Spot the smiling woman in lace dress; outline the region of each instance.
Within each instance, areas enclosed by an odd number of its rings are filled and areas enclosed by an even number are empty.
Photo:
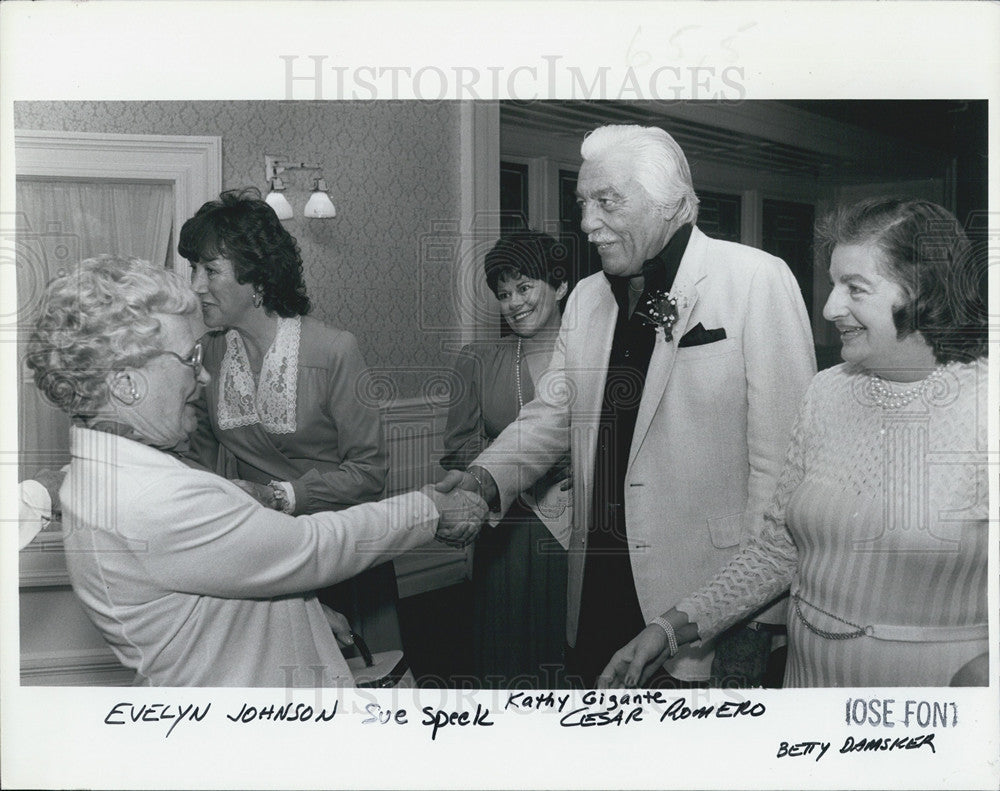
[[[930,202],[874,199],[834,214],[819,233],[829,255],[832,291],[823,312],[840,333],[844,363],[817,375],[806,394],[779,484],[759,535],[709,584],[680,601],[615,654],[602,676],[609,686],[641,684],[682,643],[709,638],[790,587],[788,687],[987,685],[987,312],[980,289],[982,273],[954,216]]]
[[[224,192],[219,199],[207,203],[180,229],[179,252],[192,264],[192,285],[200,300],[204,322],[210,329],[203,339],[205,367],[214,381],[206,390],[197,432],[191,441],[201,462],[235,481],[268,506],[296,515],[341,509],[379,499],[386,483],[387,458],[377,406],[360,401],[358,385],[366,367],[354,335],[311,318],[298,244],[255,189]],[[395,604],[397,598],[395,576],[391,562],[319,595],[324,602],[348,616],[354,628],[364,634],[373,650],[401,647]]]

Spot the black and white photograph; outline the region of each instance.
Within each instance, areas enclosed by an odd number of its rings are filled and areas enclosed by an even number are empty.
[[[792,24],[790,3],[718,3],[624,4],[620,16],[592,4],[328,3],[142,4],[135,21],[177,34],[169,46],[112,14],[120,3],[13,3],[3,9],[2,177],[4,428],[3,785],[28,788],[649,788],[994,788],[997,780],[997,372],[995,179],[996,44],[971,55],[1000,25],[995,6],[846,3],[858,16],[819,3]],[[876,51],[876,22],[914,46],[945,37],[915,65],[903,51]],[[414,43],[413,31],[444,35],[445,19],[469,37],[442,49]],[[773,51],[821,24],[842,37]]]

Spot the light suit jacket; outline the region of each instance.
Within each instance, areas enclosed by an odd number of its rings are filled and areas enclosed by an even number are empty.
[[[772,495],[800,401],[816,368],[809,322],[796,281],[783,261],[751,247],[710,239],[694,227],[670,293],[679,295],[678,317],[669,342],[659,330],[645,380],[625,478],[625,511],[631,562],[639,602],[647,622],[710,579],[752,533],[759,530],[764,509]],[[500,491],[502,513],[515,497],[569,449],[573,465],[574,517],[569,560],[567,640],[575,646],[591,505],[598,425],[618,307],[605,274],[598,273],[582,281],[569,298],[551,364],[536,389],[536,398],[475,462],[491,473]],[[678,678],[697,680],[709,677],[712,645],[687,646],[665,666]],[[724,340],[679,349],[681,336],[700,322],[705,329],[725,329]]]

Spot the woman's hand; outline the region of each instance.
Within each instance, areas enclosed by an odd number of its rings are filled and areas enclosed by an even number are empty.
[[[660,626],[652,625],[646,627],[638,636],[616,652],[598,679],[598,688],[631,688],[643,685],[669,656],[670,651],[665,631]]]
[[[348,620],[344,615],[321,603],[322,610],[338,642],[342,646],[348,646],[354,644],[353,634]]]
[[[231,481],[264,506],[270,509],[275,509],[277,506],[277,501],[272,486],[265,484],[260,484],[245,480],[239,479],[235,479]]]
[[[37,480],[47,491],[50,497],[51,505],[51,519],[61,519],[61,505],[59,495],[60,488],[66,476],[68,465],[59,470],[42,469],[31,477],[33,480]]]
[[[449,492],[442,492],[430,484],[422,490],[425,495],[432,499],[439,514],[439,520],[435,535],[435,540],[455,548],[463,548],[474,540],[488,515],[488,509],[485,503],[476,493],[456,487]]]

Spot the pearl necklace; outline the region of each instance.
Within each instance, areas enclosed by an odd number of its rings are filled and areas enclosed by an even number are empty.
[[[944,366],[939,364],[929,375],[915,385],[902,392],[896,392],[889,386],[883,378],[876,374],[869,374],[870,388],[870,394],[875,405],[885,410],[893,410],[903,408],[925,393],[930,386],[941,378]]]
[[[522,340],[519,336],[517,343],[515,369],[515,376],[517,393],[518,411],[520,412],[523,408],[523,402],[521,378]]]

